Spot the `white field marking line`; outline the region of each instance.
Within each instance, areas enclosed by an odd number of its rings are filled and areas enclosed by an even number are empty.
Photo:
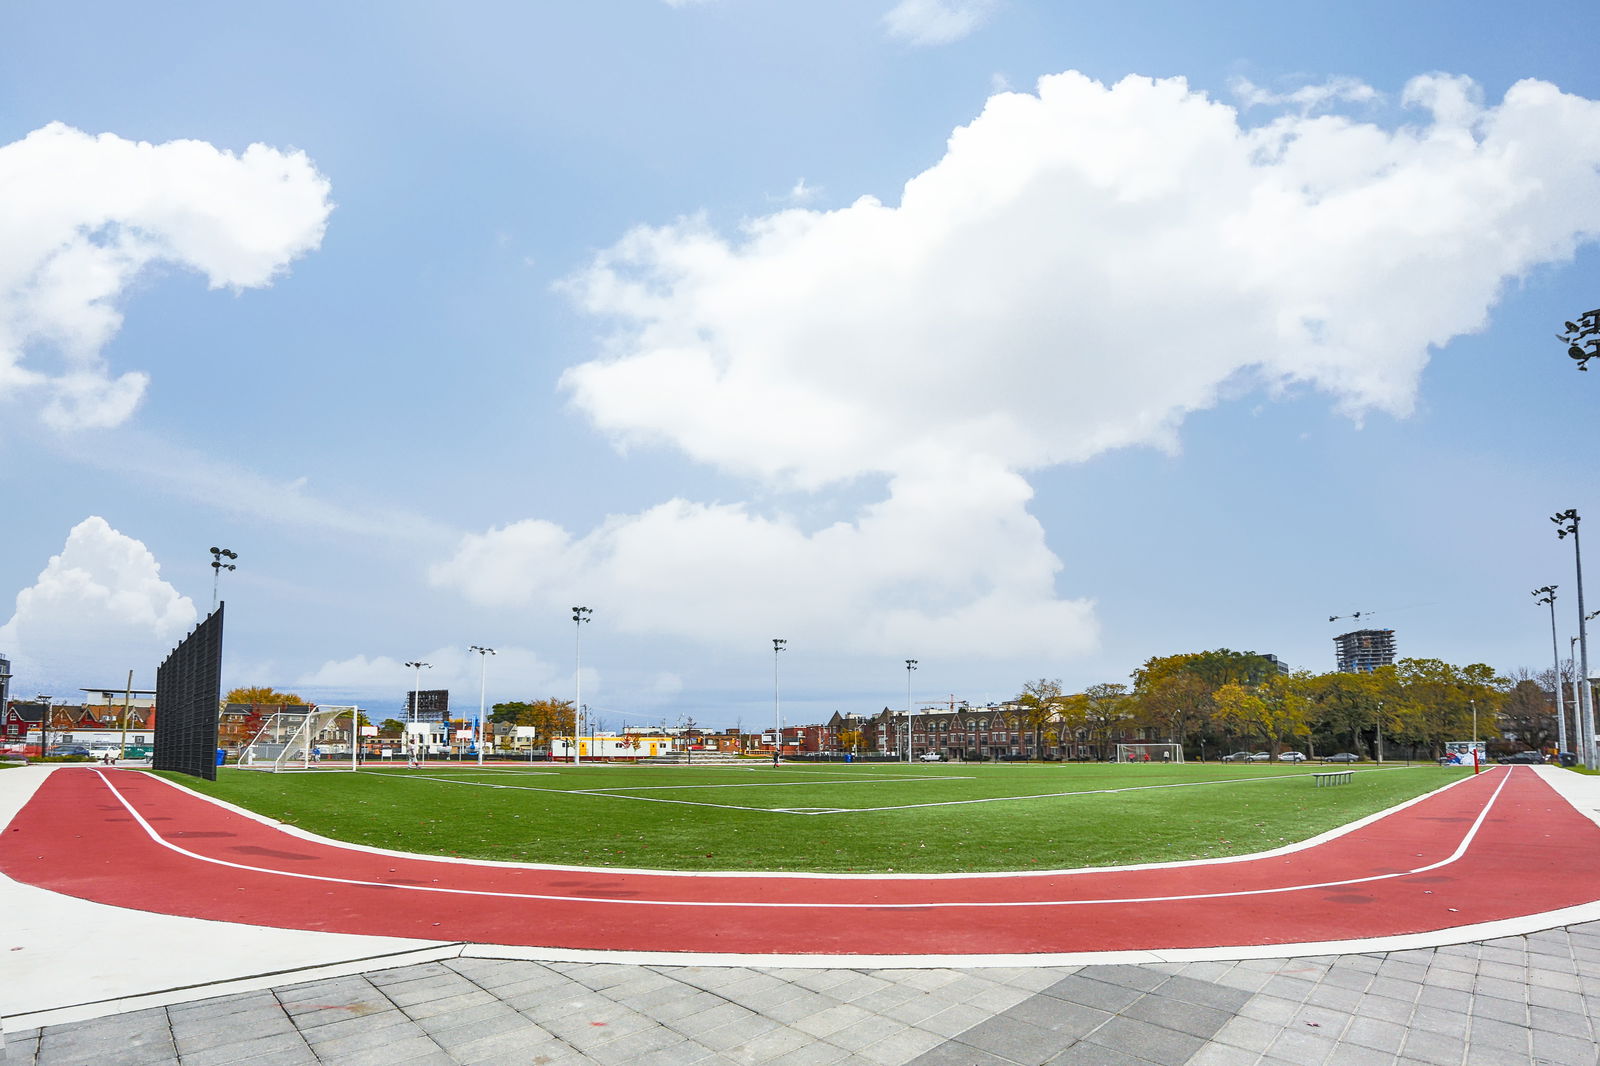
[[[556,770],[527,770],[508,768],[491,768],[487,767],[480,770],[475,768],[461,768],[458,772],[464,774],[482,774],[486,776],[496,774],[514,776],[561,776]],[[364,767],[358,772],[382,776],[390,776],[394,777],[409,776],[405,767],[381,767]],[[451,768],[434,768],[443,772]]]
[[[1298,773],[1241,778],[1131,786],[1017,796],[989,797],[964,800],[942,801],[897,806],[848,809],[842,813],[864,813],[937,807],[941,806],[1020,801],[1039,799],[1112,794],[1150,790],[1196,787],[1224,784],[1240,784],[1267,781],[1285,781],[1309,778],[1310,774]],[[1371,770],[1349,771],[1355,773],[1381,772],[1375,768]],[[1408,769],[1411,767],[1395,767],[1394,769]]]
[[[896,910],[989,909],[1174,902],[1268,895],[1345,886],[1413,876],[1441,868],[1459,860],[1470,845],[1512,774],[1507,772],[1453,853],[1444,860],[1402,872],[1274,888],[1165,896],[1062,900],[950,902],[934,903],[860,903],[651,900],[569,896],[396,884],[278,870],[209,857],[192,852],[162,838],[100,770],[95,773],[153,841],[177,853],[199,861],[246,871],[319,882],[455,895],[562,902],[702,908],[849,910],[853,909]]]
[[[419,774],[393,775],[408,780],[527,790],[554,793],[706,807],[717,809],[803,816],[830,814],[858,814],[976,804],[1114,794],[1126,792],[1303,779],[1311,777],[1307,772],[1206,781],[1130,786],[1017,796],[1004,796],[875,807],[849,808],[767,808],[624,794],[628,791],[641,791],[652,786],[587,789],[554,789],[515,785],[496,785],[453,778]],[[658,786],[664,788],[735,787],[779,787],[778,782],[752,785],[708,786]],[[949,777],[925,778],[907,777],[911,780],[976,780],[968,777]],[[1349,772],[1355,773],[1380,772],[1376,769]],[[817,782],[790,782],[789,784],[817,784]],[[1411,767],[1393,767],[1398,770]]]
[[[932,781],[955,780],[974,780],[967,777],[935,777],[921,778],[895,777],[888,775],[873,779],[863,779],[840,777],[827,782],[809,781],[794,781],[776,782],[772,781],[711,784],[691,784],[644,786],[612,786],[601,788],[574,790],[590,794],[608,792],[740,788],[754,788],[767,789],[785,787],[815,787],[819,785],[844,784],[864,784],[883,783],[887,780],[921,780]]]
[[[511,785],[446,777],[411,774],[399,778],[407,781],[443,783],[473,787],[534,791],[545,793],[570,796],[587,796],[669,804],[700,806],[728,810],[739,810],[771,814],[773,809],[665,798],[624,795],[605,790],[561,789],[522,785]]]

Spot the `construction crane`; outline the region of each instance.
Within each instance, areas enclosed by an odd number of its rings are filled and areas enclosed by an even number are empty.
[[[1370,616],[1378,612],[1370,611],[1357,611],[1350,614],[1342,616],[1336,615],[1328,617],[1328,621],[1332,622],[1347,618],[1358,622],[1364,616]]]

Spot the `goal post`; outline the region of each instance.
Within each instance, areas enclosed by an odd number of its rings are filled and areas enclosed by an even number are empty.
[[[1184,762],[1182,746],[1176,743],[1121,743],[1117,744],[1116,761],[1120,763],[1180,763]]]
[[[254,736],[240,751],[238,766],[245,768],[279,771],[310,768],[315,765],[322,769],[357,769],[358,763],[355,746],[359,744],[359,737],[349,736],[349,745],[339,744],[347,754],[338,757],[332,749],[327,753],[334,756],[323,763],[318,754],[324,732],[336,729],[342,719],[350,719],[352,727],[361,709],[352,706],[305,705],[291,711],[280,711],[270,716]]]

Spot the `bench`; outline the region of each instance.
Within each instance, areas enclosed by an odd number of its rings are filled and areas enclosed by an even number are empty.
[[[1349,783],[1353,776],[1353,770],[1318,772],[1311,774],[1316,787],[1344,784]]]

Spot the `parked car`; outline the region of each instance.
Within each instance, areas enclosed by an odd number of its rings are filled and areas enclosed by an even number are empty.
[[[938,752],[927,752],[919,757],[921,762],[939,762],[943,761],[943,757]]]
[[[1249,761],[1258,762],[1270,761],[1271,757],[1270,752],[1254,752],[1249,757]]]
[[[1544,764],[1545,760],[1541,752],[1529,750],[1531,751],[1516,752],[1501,757],[1498,761],[1502,764]]]
[[[1283,762],[1299,763],[1307,761],[1307,757],[1303,752],[1292,750],[1281,752],[1278,759]]]
[[[1253,753],[1249,752],[1236,752],[1222,757],[1220,761],[1237,762],[1241,762],[1250,761],[1253,757]]]
[[[63,744],[50,747],[46,753],[47,757],[93,757],[90,749],[85,746],[76,744]]]
[[[1352,753],[1345,752],[1324,756],[1322,761],[1326,763],[1354,763],[1360,761],[1360,757]]]

